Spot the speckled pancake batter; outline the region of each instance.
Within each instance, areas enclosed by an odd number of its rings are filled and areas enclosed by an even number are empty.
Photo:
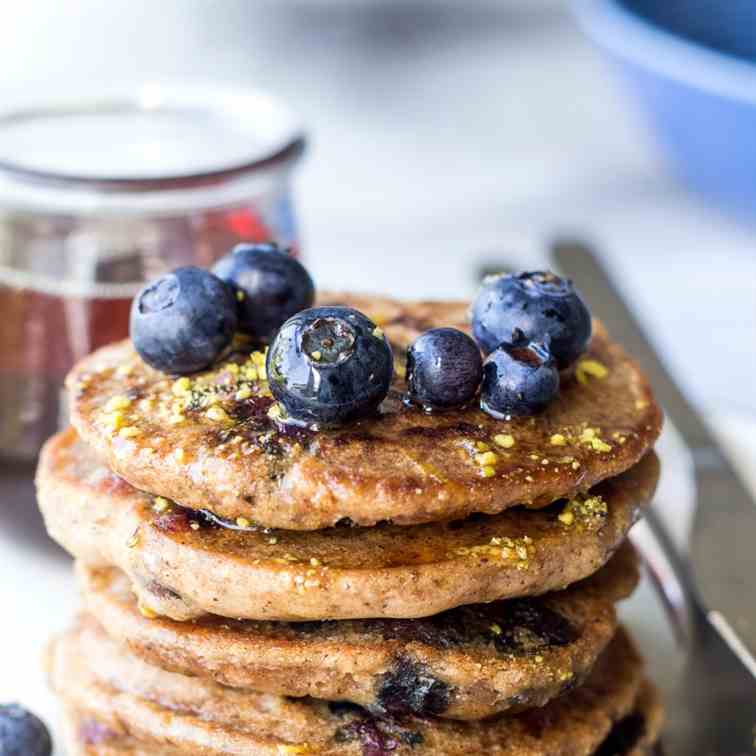
[[[408,712],[460,719],[480,719],[505,710],[541,706],[565,689],[581,683],[614,634],[617,624],[614,602],[628,596],[637,581],[637,560],[631,546],[623,547],[599,573],[567,590],[543,596],[457,608],[428,619],[404,620],[365,620],[294,623],[238,621],[209,616],[191,623],[146,617],[140,612],[128,578],[117,569],[77,567],[85,608],[120,643],[145,660],[164,669],[216,680],[225,685],[287,695],[354,702],[377,712]]]
[[[617,549],[654,490],[658,476],[657,457],[649,455],[627,473],[597,485],[589,494],[559,501],[544,510],[514,508],[495,516],[477,516],[461,521],[407,527],[383,525],[370,528],[339,527],[318,532],[236,531],[214,525],[207,517],[137,491],[92,459],[86,448],[70,430],[50,440],[41,455],[37,479],[39,503],[51,536],[82,561],[93,566],[117,566],[131,577],[144,608],[181,621],[208,613],[234,618],[293,620],[429,616],[456,606],[543,593],[561,589],[596,572]]]

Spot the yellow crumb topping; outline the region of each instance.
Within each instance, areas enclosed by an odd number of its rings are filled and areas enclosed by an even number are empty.
[[[579,438],[580,443],[600,453],[606,453],[612,451],[612,446],[601,439],[598,429],[586,427],[582,432]]]
[[[592,496],[578,496],[568,501],[558,516],[559,522],[568,527],[576,526],[593,531],[600,529],[608,515],[608,506],[602,497],[598,495]]]
[[[237,392],[235,396],[236,400],[240,401],[248,399],[252,396],[252,391],[250,387],[245,385],[240,388]]]
[[[190,393],[192,385],[191,380],[185,376],[176,380],[172,385],[171,390],[174,395],[179,397],[184,396]]]
[[[497,434],[493,439],[496,444],[501,447],[506,449],[511,448],[515,446],[515,440],[513,436],[509,434]]]
[[[235,522],[238,527],[243,528],[249,528],[251,525],[251,521],[244,517],[238,517]]]
[[[475,455],[475,460],[478,465],[483,466],[492,466],[496,464],[498,460],[497,455],[491,451],[487,451],[482,453]]]
[[[159,384],[159,393],[154,399],[155,405],[152,409],[158,414],[162,421],[172,425],[182,424],[194,413],[202,413],[211,421],[224,423],[233,421],[227,402],[243,401],[257,396],[271,396],[267,384],[265,367],[266,351],[252,351],[245,356],[234,352],[230,359],[211,370],[191,376],[182,376],[174,380],[166,379]],[[248,340],[237,334],[234,338],[234,344],[238,350],[248,349]]]
[[[149,607],[141,603],[139,603],[138,607],[140,614],[144,617],[148,619],[156,619],[160,615]]]
[[[575,369],[575,374],[578,382],[584,385],[588,383],[589,378],[595,378],[601,380],[607,377],[609,370],[600,362],[593,359],[583,359],[578,362]]]
[[[469,547],[457,547],[450,555],[476,558],[495,559],[511,563],[518,570],[528,569],[530,559],[535,553],[535,546],[532,538],[525,536],[519,538],[501,537],[493,537],[488,543]]]
[[[122,411],[117,410],[105,415],[104,419],[105,423],[111,430],[116,431],[123,427],[126,421],[126,417]]]
[[[223,408],[213,405],[205,413],[208,418],[216,422],[225,422],[230,419],[228,415]]]
[[[304,742],[304,743],[292,745],[285,745],[281,744],[277,745],[277,750],[279,754],[289,756],[294,756],[298,754],[307,754],[312,753],[309,743]]]
[[[551,436],[550,440],[550,444],[554,446],[565,446],[567,443],[567,439],[562,433],[556,433]]]
[[[157,513],[161,513],[166,511],[170,506],[170,501],[163,497],[157,497],[154,498],[153,508]]]
[[[258,376],[260,380],[267,380],[266,363],[268,349],[267,346],[263,352],[257,351],[251,353],[250,358],[256,367]]]
[[[129,408],[131,405],[131,401],[128,397],[121,395],[110,398],[104,407],[104,412],[112,412]]]

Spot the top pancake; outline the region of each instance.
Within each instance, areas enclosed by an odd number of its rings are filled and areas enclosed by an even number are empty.
[[[405,525],[464,517],[475,512],[495,514],[519,503],[538,508],[629,469],[652,446],[660,431],[661,413],[640,370],[596,322],[590,348],[578,363],[577,376],[564,378],[559,396],[541,415],[498,422],[474,406],[432,415],[402,403],[404,349],[425,329],[448,325],[469,331],[465,302],[400,302],[388,299],[325,295],[320,301],[356,306],[381,327],[394,348],[398,368],[392,389],[377,415],[335,430],[317,432],[280,426],[267,415],[273,401],[261,371],[262,354],[235,350],[211,370],[178,380],[145,365],[127,341],[98,350],[74,367],[66,382],[72,396],[72,421],[81,436],[111,468],[134,486],[196,509],[205,509],[230,520],[242,519],[266,527],[305,531],[329,527],[345,518],[364,527],[386,520]],[[607,372],[581,370],[585,360],[599,362]]]

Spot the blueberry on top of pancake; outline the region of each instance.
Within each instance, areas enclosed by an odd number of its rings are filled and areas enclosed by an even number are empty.
[[[560,277],[549,271],[534,271],[507,275],[501,274],[486,277],[472,305],[471,310],[474,336],[485,352],[490,354],[502,343],[513,344],[518,341],[537,342],[547,348],[561,371],[570,367],[585,350],[591,335],[591,319],[588,307],[571,282]]]
[[[425,330],[445,325],[469,332],[465,302],[409,302],[344,295],[322,295],[321,304],[342,304],[363,312],[381,329],[393,347],[396,369],[392,388],[376,414],[335,429],[317,432],[277,422],[263,355],[238,341],[227,357],[207,371],[175,379],[146,365],[127,342],[106,346],[79,363],[67,378],[72,400],[72,421],[82,437],[111,468],[139,489],[170,498],[189,508],[205,509],[232,521],[240,517],[263,526],[299,530],[325,528],[345,519],[363,526],[387,520],[404,525],[465,517],[473,512],[496,513],[519,504],[538,508],[627,470],[651,448],[661,427],[661,413],[640,370],[595,322],[592,343],[574,366],[574,375],[562,381],[558,397],[539,415],[497,421],[473,405],[430,414],[405,403],[404,350]]]
[[[278,332],[267,354],[265,370],[270,391],[284,409],[277,406],[279,422],[294,422],[314,431],[324,427],[340,426],[373,414],[387,395],[393,375],[393,357],[383,332],[367,317],[353,308],[332,306],[307,309],[288,319]]]
[[[311,277],[301,263],[274,243],[238,244],[212,267],[212,272],[231,287],[238,303],[239,328],[256,343],[269,343],[284,322],[298,312],[312,306],[315,294],[315,288]]]

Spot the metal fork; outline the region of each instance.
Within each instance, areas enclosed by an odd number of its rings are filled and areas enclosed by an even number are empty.
[[[728,634],[729,625],[716,628],[699,601],[689,568],[675,546],[655,509],[660,503],[656,502],[636,527],[639,532],[633,540],[640,550],[653,584],[657,590],[676,637],[685,655],[685,662],[681,675],[674,683],[665,703],[667,718],[663,739],[666,755],[675,756],[747,756],[756,752],[754,741],[756,734],[756,673],[744,652],[740,658],[729,645],[740,643],[733,634],[725,641],[722,633]]]

